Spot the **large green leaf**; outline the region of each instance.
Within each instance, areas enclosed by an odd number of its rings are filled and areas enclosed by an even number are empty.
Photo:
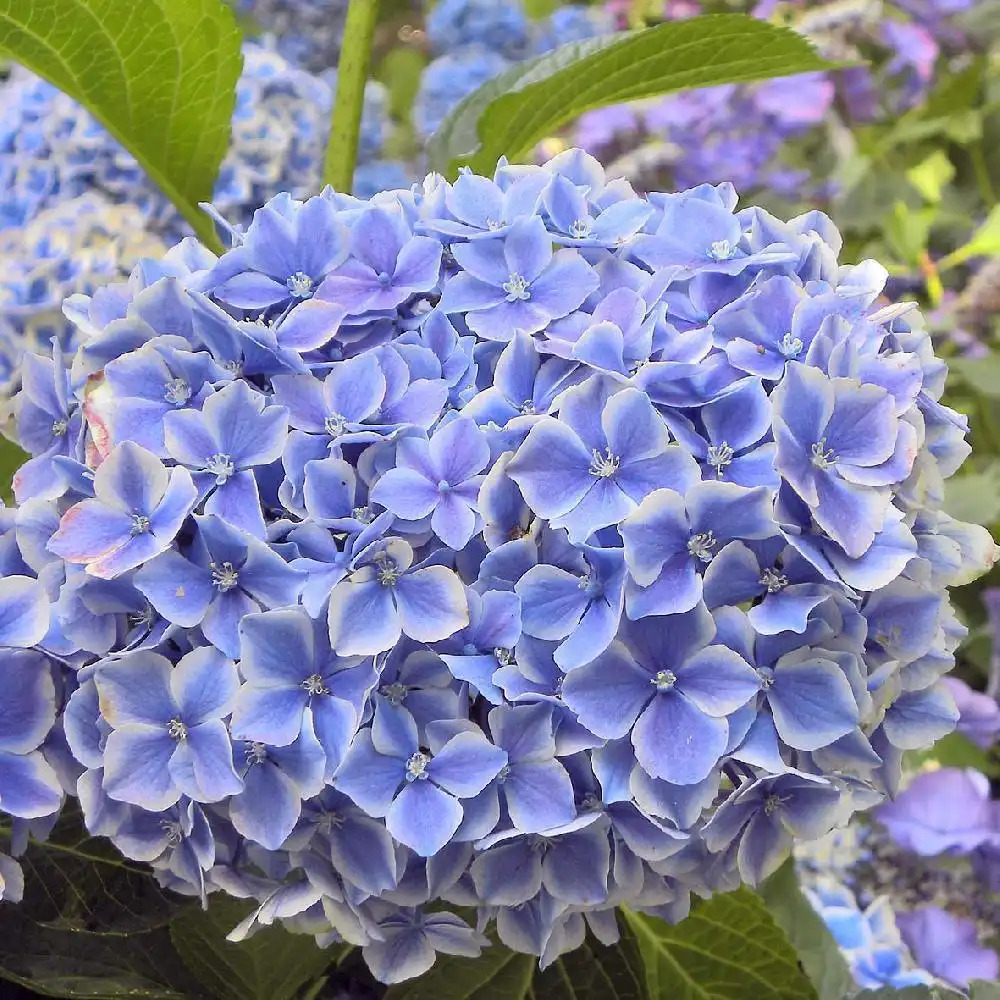
[[[789,860],[759,887],[758,892],[778,926],[784,931],[795,950],[802,966],[815,988],[820,1000],[838,1000],[853,988],[854,982],[849,967],[833,936],[800,889],[793,862]]]
[[[304,985],[320,976],[337,958],[335,952],[320,950],[310,936],[290,932],[276,924],[260,929],[249,939],[236,943],[227,940],[226,935],[251,911],[251,904],[221,894],[211,897],[207,910],[191,908],[181,914],[171,923],[170,934],[174,945],[183,962],[212,995],[223,1000],[291,1000]]]
[[[241,70],[240,34],[231,10],[220,0],[0,0],[0,53],[19,61],[82,103],[127,148],[208,245],[217,245],[213,224],[199,209],[197,203],[210,200],[217,172],[228,145],[236,82]]]
[[[21,860],[25,874],[25,895],[21,904],[3,907],[0,937],[0,978],[15,982],[47,997],[99,1000],[130,996],[144,1000],[198,1000],[210,996],[182,965],[170,941],[169,924],[176,914],[198,903],[161,890],[146,867],[124,862],[107,841],[89,837],[79,824],[77,813],[71,809],[61,820],[45,844],[32,843]],[[0,830],[0,849],[6,849],[5,834]]]
[[[734,892],[716,896],[695,908],[690,916],[676,925],[669,925],[657,919],[626,910],[625,914],[635,933],[645,961],[648,990],[651,997],[666,1000],[817,1000],[817,993],[799,966],[795,949],[770,914],[763,900],[749,889],[742,888]]]
[[[609,947],[601,945],[589,937],[581,947],[563,956],[542,971],[534,957],[513,952],[496,943],[475,959],[439,956],[431,971],[418,979],[391,987],[383,1000],[662,1000],[658,997],[650,997],[646,990],[642,956],[637,941],[626,926],[619,944]]]
[[[945,483],[944,509],[954,518],[988,526],[1000,520],[1000,462],[992,462],[982,470],[954,476]]]
[[[820,58],[807,40],[791,30],[740,14],[720,14],[661,24],[654,27],[565,45],[546,55],[515,65],[468,96],[451,112],[429,143],[428,152],[432,167],[453,177],[463,163],[482,173],[490,173],[501,155],[514,160],[525,155],[533,145],[560,125],[589,109],[685,89],[766,78],[831,68],[831,64]]]

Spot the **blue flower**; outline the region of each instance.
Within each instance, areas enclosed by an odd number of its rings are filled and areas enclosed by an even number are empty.
[[[333,589],[329,606],[329,621],[331,641],[336,652],[342,656],[375,654],[393,647],[402,634],[418,640],[431,642],[447,638],[469,623],[468,607],[461,581],[453,571],[442,565],[413,564],[413,550],[404,540],[394,538],[372,543],[355,558],[350,574]]]
[[[432,530],[450,548],[456,551],[463,549],[476,531],[478,494],[482,479],[481,473],[489,461],[490,451],[486,437],[471,420],[461,417],[446,424],[427,441],[413,436],[400,440],[396,447],[397,466],[383,474],[371,490],[370,498],[400,518],[416,520],[429,516]]]
[[[83,500],[68,509],[48,544],[50,551],[72,563],[83,563],[89,574],[109,580],[137,566],[168,548],[196,503],[197,491],[189,473],[183,468],[168,469],[151,453],[130,442],[124,442],[101,464],[94,476],[94,498]]]
[[[341,659],[330,651],[326,626],[311,619],[304,609],[288,609],[245,615],[240,622],[240,669],[245,681],[236,698],[231,726],[235,739],[285,747],[299,736],[307,710],[311,716],[314,732],[327,754],[327,778],[335,772],[358,727],[366,699],[378,679],[370,662],[359,658]]]
[[[202,497],[207,495],[204,510],[257,537],[264,537],[264,525],[254,467],[268,464],[279,459],[287,434],[287,412],[283,407],[267,405],[265,398],[252,390],[243,381],[237,381],[212,394],[206,401],[201,411],[183,410],[170,413],[164,418],[164,434],[168,453],[177,461],[195,472],[194,481]]]
[[[568,675],[563,685],[563,698],[586,727],[601,738],[614,739],[630,733],[638,762],[651,776],[681,785],[698,783],[708,776],[728,746],[729,734],[728,716],[747,703],[761,686],[754,669],[735,651],[713,641],[716,625],[702,604],[686,614],[662,618],[647,618],[627,624],[621,637],[596,659]]]
[[[508,341],[518,329],[529,334],[539,332],[551,321],[565,316],[578,307],[597,286],[596,276],[577,251],[566,249],[552,253],[551,240],[541,219],[532,217],[516,221],[502,238],[452,245],[452,252],[463,271],[445,282],[438,308],[447,314],[463,313],[470,329],[487,340]]]
[[[910,424],[898,420],[893,397],[878,385],[864,385],[853,379],[826,377],[821,371],[792,362],[774,395],[776,455],[774,467],[808,505],[819,526],[852,557],[859,558],[868,550],[884,523],[890,496],[889,488],[908,477],[916,452],[916,432]]]
[[[378,712],[371,728],[359,733],[335,778],[335,787],[347,794],[371,816],[385,817],[387,827],[394,838],[426,858],[441,850],[459,828],[463,817],[462,800],[475,797],[500,772],[507,760],[506,752],[490,743],[485,737],[466,730],[444,740],[433,749],[420,747],[416,725],[408,714]]]
[[[614,392],[614,384],[596,379],[566,393],[561,402],[559,419],[548,417],[535,423],[506,472],[517,483],[529,507],[556,527],[566,527],[573,542],[585,542],[595,530],[621,521],[658,485],[698,478],[689,456],[679,448],[669,449],[670,436],[667,427],[644,393],[631,387]]]
[[[188,652],[175,666],[163,656],[147,651],[131,653],[101,665],[95,674],[102,714],[112,728],[104,749],[104,787],[110,797],[158,812],[176,803],[183,794],[198,802],[216,802],[239,792],[243,785],[233,766],[232,747],[224,718],[230,713],[239,683],[234,663],[209,646]]]

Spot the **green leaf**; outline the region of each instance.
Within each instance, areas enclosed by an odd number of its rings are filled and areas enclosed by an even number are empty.
[[[928,760],[933,761],[943,767],[964,768],[974,768],[991,777],[1000,777],[1000,761],[994,755],[983,749],[959,732],[953,732],[941,738],[929,750],[912,752],[906,755],[907,762],[912,761],[914,768],[918,767]]]
[[[933,986],[920,985],[897,989],[890,987],[883,987],[877,990],[866,990],[858,993],[845,996],[844,1000],[965,1000],[964,995],[941,986]]]
[[[535,974],[530,995],[536,1000],[648,1000],[642,955],[634,935],[626,928],[618,944],[610,947],[600,945],[589,937],[581,947],[565,955],[544,970]]]
[[[942,259],[938,265],[940,270],[946,270],[965,262],[969,258],[1000,255],[1000,205],[995,205],[991,210],[985,221],[976,230],[969,241]]]
[[[669,925],[657,919],[626,910],[625,914],[635,933],[646,964],[647,986],[651,997],[667,1000],[817,1000],[817,993],[799,966],[795,950],[769,912],[763,900],[749,889],[742,888],[734,892],[716,896],[694,909],[691,915],[679,924]]]
[[[563,956],[543,970],[539,970],[537,958],[513,952],[495,943],[475,959],[440,955],[431,971],[417,979],[391,987],[383,1000],[660,1000],[647,994],[641,950],[630,929],[625,927],[619,944],[610,947],[602,945],[589,936],[581,947]]]
[[[838,1000],[855,985],[848,965],[833,936],[800,889],[793,861],[790,859],[759,887],[758,893],[764,901],[772,918],[785,933],[796,952],[802,966],[815,988],[820,1000]]]
[[[527,1000],[531,995],[531,987],[537,964],[535,957],[514,952],[495,944],[487,949],[477,958],[467,958],[439,955],[432,969],[417,979],[390,987],[383,1000]]]
[[[84,105],[126,147],[207,245],[219,246],[212,222],[197,206],[211,199],[217,171],[228,146],[236,83],[241,70],[240,34],[231,10],[220,0],[0,0],[0,52],[27,66]]]
[[[323,973],[338,958],[333,952],[319,949],[310,936],[292,933],[277,924],[261,928],[250,939],[235,943],[226,940],[226,935],[253,910],[253,904],[220,894],[210,897],[208,910],[188,909],[171,922],[170,936],[177,951],[187,968],[220,1000],[291,1000],[300,988]]]
[[[14,475],[29,456],[25,453],[14,443],[4,438],[0,438],[0,496],[4,503],[11,503],[13,499],[13,490],[12,485]]]
[[[453,177],[464,163],[480,173],[491,173],[501,155],[514,160],[524,156],[536,142],[567,121],[592,108],[697,87],[754,80],[833,67],[818,56],[808,40],[788,29],[740,14],[718,14],[661,24],[648,29],[617,34],[565,45],[548,54],[521,63],[504,72],[464,99],[448,116],[427,146],[432,168]]]
[[[906,172],[906,177],[927,202],[936,204],[941,201],[943,190],[955,175],[955,168],[943,150],[938,149]]]
[[[67,810],[45,843],[32,842],[21,860],[25,875],[25,897],[19,905],[3,907],[0,941],[0,977],[48,997],[111,1000],[125,995],[146,1000],[200,1000],[208,996],[197,981],[186,972],[170,942],[169,922],[176,914],[198,903],[161,890],[146,867],[125,862],[106,840],[90,837],[83,829],[76,810]],[[0,849],[6,849],[8,833],[0,830]]]
[[[918,263],[927,246],[929,235],[936,213],[934,208],[913,209],[901,201],[896,201],[885,223],[885,236],[893,251],[899,259],[912,266]]]
[[[950,375],[960,379],[978,394],[993,398],[1000,398],[1000,355],[992,353],[980,358],[950,358],[948,363]]]
[[[988,526],[1000,520],[1000,462],[995,461],[981,471],[957,475],[945,482],[944,510],[956,519]]]
[[[975,980],[970,985],[970,1000],[1000,1000],[1000,983],[993,981]]]

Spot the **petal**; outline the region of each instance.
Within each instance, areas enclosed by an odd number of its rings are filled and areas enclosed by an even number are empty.
[[[331,594],[328,615],[331,645],[340,656],[371,655],[393,648],[402,633],[401,615],[393,599],[393,591],[399,589],[382,585],[375,579],[362,582],[343,581],[336,586]]]
[[[396,840],[412,849],[421,857],[431,857],[445,846],[457,830],[462,820],[462,808],[457,800],[427,780],[416,780],[407,784],[393,802],[386,815],[386,827]]]
[[[446,493],[441,497],[434,510],[431,519],[431,528],[442,542],[456,552],[464,549],[475,533],[476,525],[476,515],[472,508],[455,493]]]
[[[669,489],[658,489],[648,495],[626,519],[620,528],[623,541],[626,563],[631,577],[641,586],[650,586],[669,563],[674,567],[671,576],[684,573],[684,565],[691,562],[687,548],[692,531],[688,522],[684,499],[679,493]]]
[[[205,502],[205,512],[219,517],[231,525],[257,538],[264,539],[266,534],[256,479],[251,470],[243,470],[230,477],[224,484],[217,486]]]
[[[241,687],[236,700],[232,715],[231,728],[234,739],[259,742],[274,746],[284,746],[292,744],[299,735],[308,701],[308,695],[303,689],[292,687],[258,687],[248,684]]]
[[[442,566],[431,566],[404,574],[398,581],[395,587],[398,610],[403,632],[411,638],[424,642],[434,642],[448,637],[469,624],[469,613],[464,587],[456,573]]]
[[[562,826],[575,818],[576,814],[573,786],[568,774],[561,764],[554,759],[550,760],[520,762],[513,766],[502,787],[511,821],[516,829],[524,833],[536,833]]]
[[[214,590],[210,571],[194,564],[173,550],[168,550],[146,563],[133,577],[133,584],[168,621],[186,628],[190,628],[200,624],[214,595]]]
[[[667,693],[656,696],[638,719],[633,730],[632,739],[639,765],[650,775],[678,785],[690,785],[701,781],[709,775],[726,749],[728,737],[727,720],[709,717],[679,693]]]
[[[238,833],[270,850],[278,850],[291,832],[299,818],[301,810],[301,797],[293,782],[279,768],[268,762],[251,766],[245,777],[245,787],[242,793],[233,797],[229,803],[229,818]]]
[[[264,686],[285,686],[296,687],[314,671],[316,653],[313,623],[304,609],[281,609],[245,616],[240,623],[240,669],[244,678],[252,684]]]
[[[86,499],[69,508],[62,517],[59,528],[48,541],[47,549],[72,563],[87,563],[115,550],[129,541],[133,522],[131,515],[120,510],[107,507],[98,499]]]
[[[212,647],[201,647],[183,655],[170,674],[170,689],[187,725],[194,726],[229,715],[239,687],[239,677],[234,663]]]
[[[370,494],[370,499],[405,520],[417,520],[431,513],[442,497],[436,483],[432,482],[419,472],[406,468],[393,468],[384,473],[377,481]]]
[[[49,628],[49,602],[42,584],[29,577],[12,575],[0,579],[0,646],[15,647],[29,647],[41,642]]]
[[[609,739],[622,737],[630,730],[639,714],[655,692],[650,680],[650,674],[637,665],[624,646],[616,642],[590,663],[566,675],[563,687],[563,699],[585,727],[597,736]]]
[[[517,483],[526,502],[533,511],[546,518],[559,516],[574,508],[594,485],[595,479],[589,472],[592,457],[575,433],[568,426],[553,418],[544,418],[534,425],[507,468],[507,474]]]
[[[174,804],[181,795],[170,773],[169,763],[178,743],[168,735],[166,728],[129,724],[113,731],[107,738],[104,756],[104,789],[111,798],[137,805],[154,812],[161,811]]]
[[[169,762],[170,773],[178,788],[186,795],[196,801],[205,802],[216,802],[241,792],[244,786],[243,781],[234,769],[232,747],[227,729],[223,722],[216,720],[190,729],[186,739],[179,742]]]
[[[431,780],[457,798],[471,798],[483,790],[497,775],[507,762],[507,753],[484,738],[470,732],[463,732],[451,738],[433,758],[428,768]]]
[[[677,686],[684,696],[705,713],[717,717],[726,716],[748,702],[759,690],[760,682],[755,670],[736,652],[722,645],[710,645],[697,652],[677,669]]]
[[[333,781],[334,787],[348,796],[364,811],[375,818],[385,816],[405,776],[404,760],[379,754],[374,748],[370,731],[362,730],[355,738]]]
[[[547,565],[537,565],[528,570],[515,585],[515,590],[522,602],[522,626],[524,633],[540,639],[557,640],[565,638],[577,627],[590,601],[579,577],[555,566]]]
[[[39,818],[52,815],[58,811],[62,802],[62,791],[56,774],[41,753],[36,752],[23,755],[0,752],[0,807],[6,814],[25,819]]]
[[[103,717],[113,728],[128,724],[141,724],[165,728],[168,721],[177,716],[179,710],[173,698],[170,685],[172,666],[168,658],[149,651],[136,651],[101,665],[94,675],[99,696],[100,708]]]
[[[55,720],[56,694],[51,669],[43,656],[36,652],[26,651],[2,650],[0,654],[0,690],[4,691],[0,703],[0,751],[15,753],[27,753],[37,747],[45,739]]]
[[[490,448],[487,438],[470,418],[460,417],[451,421],[435,433],[431,439],[429,448],[430,458],[442,479],[454,486],[466,481],[483,470],[490,461]]]
[[[779,664],[774,672],[773,684],[767,692],[767,698],[778,734],[787,745],[799,750],[812,751],[829,745],[855,728],[859,721],[859,710],[848,681],[842,670],[833,661],[813,660],[796,664]]]
[[[167,486],[168,473],[163,463],[150,452],[132,442],[124,442],[117,446],[100,466],[94,476],[94,490],[96,498],[107,506],[131,513],[150,514],[160,501]]]

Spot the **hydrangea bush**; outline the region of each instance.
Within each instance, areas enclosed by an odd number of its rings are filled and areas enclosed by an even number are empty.
[[[903,751],[927,746],[952,728],[959,713],[942,679],[963,633],[945,589],[979,574],[997,554],[986,531],[942,512],[942,485],[967,455],[964,418],[940,403],[945,372],[914,309],[879,299],[887,273],[877,263],[839,264],[836,228],[817,211],[786,222],[738,202],[730,184],[642,197],[574,149],[541,167],[500,165],[493,180],[467,173],[364,200],[330,191],[303,202],[279,194],[219,258],[190,239],[136,268],[128,282],[70,299],[65,309],[84,339],[72,359],[27,358],[17,432],[32,457],[14,479],[18,508],[4,512],[2,541],[0,808],[37,832],[75,795],[88,829],[154,869],[164,886],[201,897],[220,891],[260,902],[234,937],[279,919],[319,940],[357,943],[376,977],[389,983],[424,973],[437,953],[477,955],[491,926],[505,946],[549,961],[582,943],[587,925],[604,942],[616,938],[616,905],[679,920],[695,895],[761,882],[800,840],[816,839],[897,789]],[[5,858],[5,893],[16,898],[21,876]]]

